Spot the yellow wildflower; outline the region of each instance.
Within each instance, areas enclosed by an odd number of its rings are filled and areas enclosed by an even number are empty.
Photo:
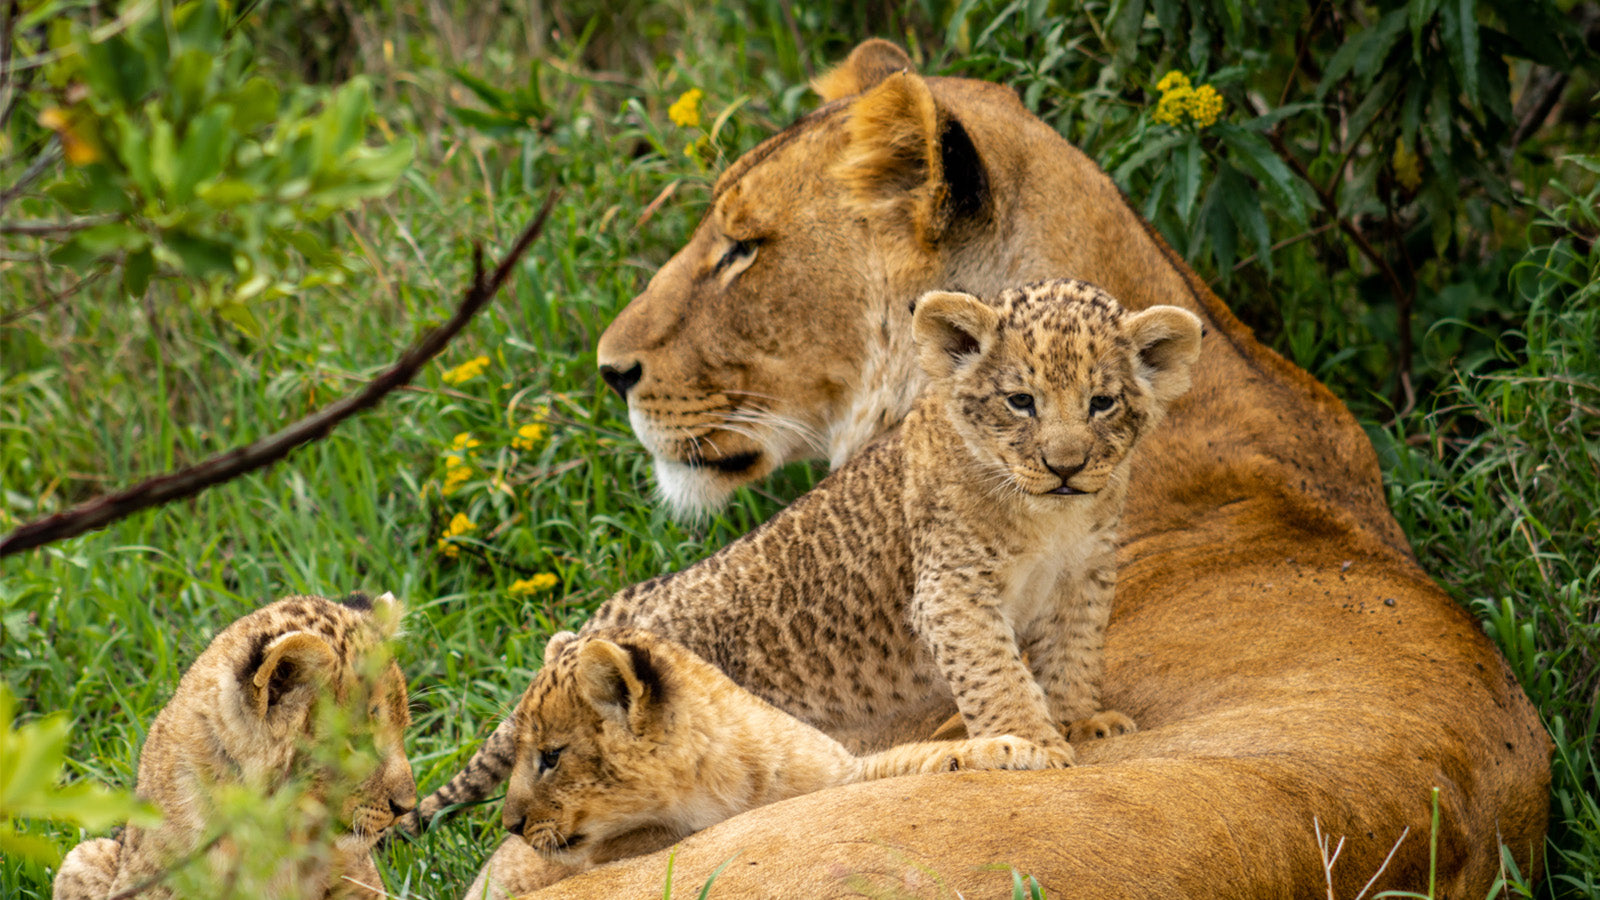
[[[464,451],[479,446],[481,442],[473,438],[470,432],[458,433],[453,439],[452,444],[452,449],[458,451]]]
[[[517,437],[512,440],[514,449],[526,451],[534,449],[546,434],[547,427],[542,421],[523,425],[517,431]]]
[[[669,108],[668,113],[669,117],[674,124],[680,127],[692,128],[700,126],[700,112],[699,105],[704,93],[699,88],[692,88],[681,95]]]
[[[1179,88],[1189,88],[1191,84],[1190,79],[1181,71],[1174,70],[1168,72],[1156,85],[1157,89],[1165,94]]]
[[[1408,148],[1403,138],[1399,138],[1397,142],[1391,158],[1391,163],[1397,181],[1408,190],[1415,191],[1421,184],[1420,160],[1415,152]]]
[[[445,556],[454,558],[459,556],[459,548],[453,543],[452,539],[476,530],[478,526],[469,517],[462,513],[457,513],[446,528],[442,536],[437,543],[439,551]]]
[[[685,146],[684,155],[693,161],[703,170],[709,165],[715,155],[709,135],[702,134],[694,141]]]
[[[488,367],[489,359],[485,356],[479,356],[443,372],[442,379],[446,384],[456,385],[462,383],[478,376]]]
[[[60,140],[64,155],[69,164],[76,166],[83,166],[97,161],[101,156],[93,140],[85,131],[77,119],[57,107],[47,107],[38,114],[38,124],[57,133]]]
[[[1200,128],[1205,128],[1215,123],[1223,107],[1223,100],[1219,93],[1212,87],[1208,85],[1203,85],[1194,90],[1189,100],[1188,110],[1191,117]]]
[[[554,573],[539,573],[528,579],[518,579],[509,586],[510,593],[514,595],[526,595],[544,591],[554,587],[560,581]]]
[[[447,468],[441,487],[441,493],[446,496],[453,494],[463,483],[471,478],[474,472],[471,466],[461,465]]]
[[[1224,106],[1223,98],[1214,88],[1208,85],[1193,88],[1188,77],[1179,71],[1171,71],[1161,78],[1155,87],[1162,92],[1151,118],[1158,123],[1176,126],[1181,124],[1187,119],[1202,128],[1215,124]]]

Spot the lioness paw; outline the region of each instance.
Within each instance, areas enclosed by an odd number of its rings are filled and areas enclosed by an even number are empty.
[[[1016,770],[1037,770],[1070,766],[1074,760],[1071,746],[1062,745],[1047,747],[1025,739],[1007,735],[998,737],[975,739],[959,742],[938,762],[938,771]]]
[[[1074,743],[1132,733],[1137,730],[1137,726],[1131,718],[1115,710],[1106,710],[1092,716],[1074,721],[1068,727],[1068,739]]]

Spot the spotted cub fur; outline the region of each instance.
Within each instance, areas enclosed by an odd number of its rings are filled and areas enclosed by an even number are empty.
[[[247,615],[220,632],[182,678],[175,693],[150,728],[140,756],[136,794],[159,810],[162,821],[149,828],[131,824],[117,837],[91,840],[77,845],[64,860],[52,887],[55,900],[99,900],[144,886],[139,898],[171,898],[164,880],[170,869],[202,853],[218,881],[227,880],[250,849],[224,837],[206,848],[215,836],[211,799],[217,788],[236,784],[267,795],[297,779],[310,785],[306,799],[329,805],[337,820],[329,851],[275,871],[269,886],[273,897],[381,899],[384,890],[369,851],[386,829],[415,806],[415,782],[401,742],[410,718],[406,687],[400,669],[383,654],[382,645],[397,634],[403,609],[391,594],[373,600],[355,593],[339,602],[308,596],[289,597]],[[348,738],[358,746],[369,738],[375,754],[370,771],[352,776],[340,767],[309,771],[309,748],[318,742],[330,701],[350,714]]]
[[[550,862],[579,870],[614,857],[614,839],[645,832],[661,847],[743,811],[827,787],[910,774],[986,769],[1043,769],[1053,762],[1041,746],[1007,736],[901,745],[876,754],[857,757],[833,739],[759,699],[681,645],[643,630],[601,627],[580,637],[568,632],[559,633],[546,648],[546,664],[524,694],[514,714],[517,750],[503,815],[506,828]],[[521,889],[529,885],[521,872],[500,870],[493,877]],[[628,851],[649,850],[630,836]]]
[[[913,319],[920,360],[931,381],[900,429],[869,446],[768,522],[696,566],[622,590],[603,605],[584,630],[623,625],[647,629],[682,643],[754,694],[855,749],[882,747],[883,737],[925,724],[954,702],[971,737],[1011,735],[1042,745],[1059,764],[1074,758],[1063,732],[1076,739],[1133,730],[1131,719],[1100,707],[1101,646],[1113,598],[1115,540],[1135,443],[1187,389],[1203,331],[1197,316],[1173,306],[1128,312],[1106,293],[1081,281],[1057,280],[1006,291],[989,302],[961,293],[932,292],[919,299]],[[508,719],[455,779],[422,802],[424,818],[450,804],[486,796],[512,768],[516,731]]]

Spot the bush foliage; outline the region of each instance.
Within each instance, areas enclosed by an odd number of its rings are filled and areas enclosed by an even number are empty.
[[[78,780],[131,788],[141,735],[209,634],[273,596],[392,589],[414,610],[401,656],[417,706],[411,755],[424,790],[451,774],[536,668],[544,635],[573,625],[614,588],[694,562],[811,485],[819,470],[795,466],[707,524],[684,528],[652,510],[647,462],[593,368],[598,333],[694,226],[719,166],[815,104],[805,82],[873,33],[904,43],[925,71],[998,80],[1100,164],[1261,338],[1329,384],[1361,417],[1384,459],[1392,505],[1421,559],[1498,642],[1557,741],[1547,877],[1534,887],[1509,870],[1505,893],[1599,898],[1600,514],[1600,218],[1596,59],[1600,12],[1592,2],[1349,2],[930,0],[868,5],[806,0],[694,7],[639,0],[542,4],[30,0],[0,8],[0,530],[265,434],[349,391],[450,310],[470,271],[470,241],[504,246],[552,184],[566,191],[549,228],[502,297],[415,386],[275,468],[8,563],[0,588],[0,670],[25,722],[54,736],[70,714],[69,767]],[[396,896],[454,897],[499,829],[488,809],[379,860]],[[83,832],[7,806],[6,839],[65,851]],[[46,897],[49,870],[9,851],[0,863],[0,897]]]

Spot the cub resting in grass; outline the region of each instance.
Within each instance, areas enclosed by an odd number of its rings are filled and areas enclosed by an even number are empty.
[[[309,785],[306,798],[328,805],[339,826],[327,852],[281,867],[267,886],[272,897],[381,899],[384,890],[370,852],[386,829],[416,805],[415,784],[402,740],[410,720],[406,684],[398,666],[383,655],[382,644],[396,636],[404,609],[390,593],[373,600],[354,593],[338,602],[311,596],[288,597],[245,616],[218,634],[192,665],[150,729],[140,755],[136,794],[160,810],[161,823],[147,828],[131,824],[117,837],[80,842],[65,858],[52,886],[54,900],[102,900],[145,884],[139,898],[168,898],[174,894],[162,881],[171,868],[202,854],[219,884],[235,876],[249,850],[225,837],[205,850],[214,833],[212,794],[218,787],[241,786],[267,795],[299,778]],[[327,724],[328,702],[346,714],[349,741],[371,740],[376,755],[366,773],[352,775],[344,764],[318,764],[311,759]]]
[[[622,590],[601,606],[584,630],[613,626],[644,628],[680,642],[756,695],[855,749],[866,745],[887,719],[929,720],[954,701],[971,737],[1011,735],[1043,746],[1055,764],[1070,764],[1074,755],[1060,728],[1075,740],[1133,730],[1131,719],[1100,707],[1101,643],[1112,605],[1116,528],[1127,490],[1132,446],[1187,389],[1203,330],[1196,316],[1173,306],[1130,313],[1104,292],[1081,281],[1057,280],[1004,291],[991,304],[962,293],[931,292],[917,302],[913,329],[930,383],[900,429],[868,447],[768,522],[696,566]],[[460,775],[422,802],[422,821],[450,804],[484,797],[506,777],[514,761],[515,730],[504,721]]]
[[[909,774],[988,769],[1044,769],[1057,762],[1042,746],[1009,736],[901,745],[869,756],[855,756],[835,740],[757,698],[680,644],[634,628],[599,628],[580,636],[565,631],[547,645],[544,665],[514,711],[517,750],[503,817],[507,829],[555,863],[581,869],[608,859],[593,855],[613,838],[643,830],[664,845],[744,811],[832,786]],[[516,883],[514,873],[502,872],[500,879]]]

